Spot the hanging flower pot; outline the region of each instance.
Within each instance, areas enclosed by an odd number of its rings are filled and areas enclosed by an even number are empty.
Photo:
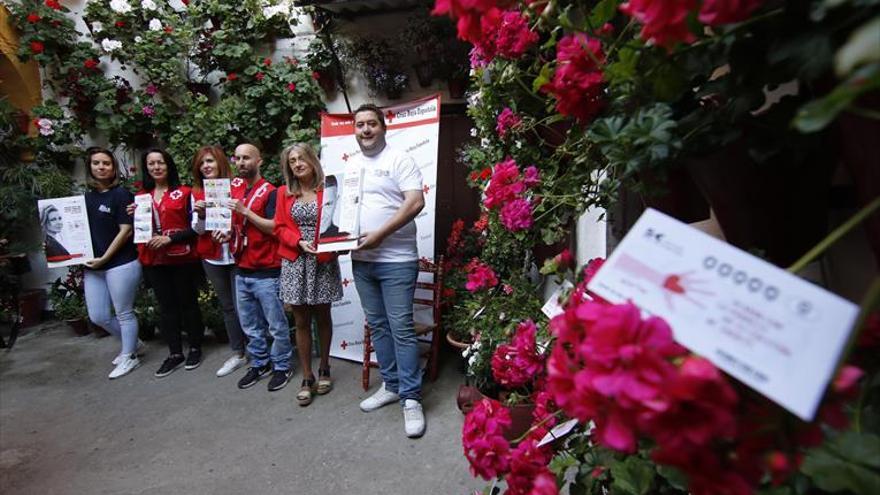
[[[329,70],[325,71],[320,71],[315,73],[317,76],[317,81],[319,85],[326,95],[330,95],[336,92],[337,87],[337,83],[336,78],[333,72]]]
[[[433,65],[428,62],[422,62],[413,66],[414,70],[415,70],[420,87],[425,88],[429,87],[432,83],[434,78],[434,70]]]
[[[468,85],[468,79],[464,77],[454,77],[447,80],[450,98],[455,99],[459,99],[464,98]]]

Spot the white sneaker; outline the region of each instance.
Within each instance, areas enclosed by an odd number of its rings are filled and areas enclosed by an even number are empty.
[[[226,376],[230,374],[239,368],[246,365],[248,361],[247,357],[243,356],[240,356],[236,354],[227,359],[221,367],[216,373],[216,377],[221,377]]]
[[[137,357],[123,356],[119,363],[109,375],[109,379],[115,379],[123,376],[127,374],[140,366],[140,361]]]
[[[421,403],[412,399],[406,399],[403,408],[405,432],[408,437],[413,438],[421,437],[424,433],[425,429],[425,419]]]
[[[379,389],[371,396],[363,400],[360,404],[360,409],[364,412],[370,412],[389,404],[399,400],[399,394],[385,390],[385,384],[383,383]]]
[[[141,356],[145,353],[146,345],[142,340],[138,339],[136,350],[135,352],[137,356]],[[119,365],[124,357],[127,357],[123,354],[119,354],[112,362],[111,364],[115,365]]]

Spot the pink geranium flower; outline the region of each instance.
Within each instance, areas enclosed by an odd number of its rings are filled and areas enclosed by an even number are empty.
[[[511,343],[499,345],[493,354],[491,361],[493,376],[500,385],[510,388],[517,388],[528,384],[534,381],[542,371],[544,366],[544,359],[537,353],[536,344],[537,327],[530,319],[518,325]]]
[[[533,219],[531,203],[529,200],[522,198],[516,198],[504,204],[500,211],[500,218],[503,225],[509,230],[514,232],[531,228],[533,224]]]
[[[504,137],[508,131],[514,129],[522,123],[522,119],[512,111],[509,107],[505,107],[496,119],[496,132],[500,137]]]
[[[503,435],[504,430],[511,425],[511,420],[508,410],[498,402],[490,399],[483,399],[466,415],[462,431],[462,443],[464,450],[464,454],[470,463],[471,471],[475,476],[480,476],[487,480],[495,478],[507,472],[510,467],[510,445]]]
[[[466,268],[468,273],[466,285],[466,289],[471,292],[474,292],[496,286],[499,282],[494,272],[491,267],[481,262],[477,258],[470,262]]]

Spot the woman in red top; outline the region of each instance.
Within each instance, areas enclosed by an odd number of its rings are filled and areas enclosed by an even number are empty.
[[[196,152],[192,164],[193,187],[192,191],[193,207],[192,227],[199,235],[197,243],[197,251],[202,261],[202,265],[206,275],[213,287],[223,312],[224,324],[232,354],[215,374],[219,377],[228,375],[248,363],[245,351],[246,340],[236,311],[235,294],[235,261],[229,248],[229,243],[221,241],[221,231],[206,231],[206,209],[204,185],[204,179],[232,179],[233,175],[225,154],[219,146],[204,146]]]
[[[167,376],[184,363],[187,370],[196,369],[201,363],[201,346],[204,328],[198,304],[198,284],[202,277],[202,270],[196,250],[196,234],[190,226],[190,188],[179,184],[178,173],[171,156],[163,150],[154,148],[144,152],[141,162],[142,189],[138,194],[151,194],[153,210],[153,236],[147,243],[138,245],[139,256],[146,281],[152,288],[159,303],[161,332],[171,353],[154,375],[158,377]],[[190,350],[185,359],[182,349],[182,327],[186,327]],[[129,205],[130,212],[134,213],[134,205]]]
[[[274,232],[279,241],[278,253],[283,258],[279,283],[281,300],[291,306],[295,318],[297,351],[303,370],[303,380],[297,399],[301,407],[310,404],[314,393],[325,394],[332,389],[329,366],[329,352],[332,334],[331,303],[342,299],[342,290],[339,264],[334,253],[317,253],[313,247],[319,225],[318,212],[322,203],[324,174],[316,154],[309,145],[300,143],[288,147],[282,152],[280,162],[286,185],[280,187],[277,193]],[[320,343],[320,362],[317,384],[311,368],[311,319],[316,318]]]

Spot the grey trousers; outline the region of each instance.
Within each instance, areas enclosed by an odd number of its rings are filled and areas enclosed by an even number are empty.
[[[215,265],[203,260],[202,263],[207,277],[212,285],[220,303],[231,350],[244,356],[245,353],[246,340],[239,321],[235,299],[234,264],[224,265]]]

